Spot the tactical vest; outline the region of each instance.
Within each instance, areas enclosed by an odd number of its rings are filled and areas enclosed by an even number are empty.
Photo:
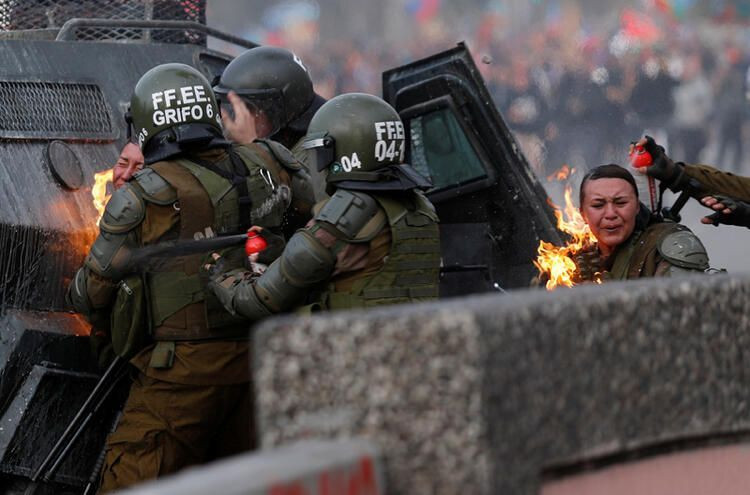
[[[155,163],[150,167],[176,191],[177,201],[172,207],[179,211],[179,239],[192,239],[205,232],[208,227],[219,236],[241,232],[252,224],[272,229],[280,229],[288,202],[288,182],[279,173],[281,168],[275,161],[261,158],[254,150],[244,147],[235,147],[248,175],[231,180],[193,161],[184,159]],[[212,293],[204,291],[205,283],[199,276],[200,266],[206,262],[210,253],[181,257],[178,262],[169,265],[169,271],[147,272],[147,279],[151,326],[155,340],[200,340],[246,335],[246,322],[227,313]],[[231,268],[242,266],[244,254],[242,247],[221,251],[222,256]],[[250,215],[249,219],[241,218],[241,189],[247,190],[247,197],[252,199],[246,210]],[[211,165],[221,170],[232,170],[228,154],[224,159]]]
[[[388,196],[372,194],[372,196],[385,211],[390,228],[391,242],[389,251],[380,270],[373,274],[366,274],[355,280],[348,290],[338,290],[335,283],[330,284],[323,300],[323,305],[330,309],[339,309],[360,308],[380,305],[435,300],[439,294],[440,242],[437,216],[431,203],[419,192],[413,196],[416,208],[409,209],[400,201]]]

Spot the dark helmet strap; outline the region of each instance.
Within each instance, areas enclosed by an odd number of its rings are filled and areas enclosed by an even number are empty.
[[[234,174],[232,182],[237,188],[239,195],[238,201],[239,205],[240,220],[240,224],[245,230],[251,227],[252,220],[251,215],[252,203],[252,199],[249,193],[247,179],[249,172],[242,159],[232,146],[228,151]]]
[[[133,124],[132,114],[131,114],[130,110],[127,110],[124,115],[124,119],[126,123],[126,131],[127,141],[131,141],[132,138]]]

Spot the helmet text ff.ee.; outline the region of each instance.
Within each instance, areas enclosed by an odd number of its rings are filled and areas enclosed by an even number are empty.
[[[171,128],[177,135],[182,130],[197,125],[215,129],[221,132],[221,124],[219,112],[213,92],[209,82],[198,70],[185,64],[171,63],[156,66],[145,73],[136,84],[130,105],[129,116],[137,142],[143,151],[154,137]],[[174,139],[179,141],[179,135]]]
[[[393,165],[404,163],[406,142],[404,126],[397,112],[385,101],[375,96],[361,93],[351,93],[338,96],[325,103],[316,113],[312,119],[303,146],[309,154],[310,165],[320,171],[328,170],[327,182],[364,179],[372,172]]]

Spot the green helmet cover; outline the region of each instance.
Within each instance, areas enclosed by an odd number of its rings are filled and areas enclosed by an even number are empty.
[[[130,116],[135,134],[142,151],[150,139],[167,129],[188,124],[206,124],[221,131],[221,121],[214,94],[208,81],[197,69],[184,64],[170,63],[156,66],[145,73],[136,84],[130,105]]]
[[[372,180],[370,172],[392,165],[404,163],[406,141],[404,126],[396,110],[382,99],[372,95],[360,93],[351,93],[338,96],[325,103],[312,118],[302,147],[308,151],[310,164],[320,171],[328,169],[327,182],[335,182],[345,180]]]

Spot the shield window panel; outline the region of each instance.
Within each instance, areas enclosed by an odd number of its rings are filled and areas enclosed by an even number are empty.
[[[466,130],[453,107],[450,97],[445,97],[408,110],[402,114],[409,133],[409,163],[420,173],[431,180],[433,185],[429,192],[452,189],[488,179],[487,168],[474,143],[472,137]]]

